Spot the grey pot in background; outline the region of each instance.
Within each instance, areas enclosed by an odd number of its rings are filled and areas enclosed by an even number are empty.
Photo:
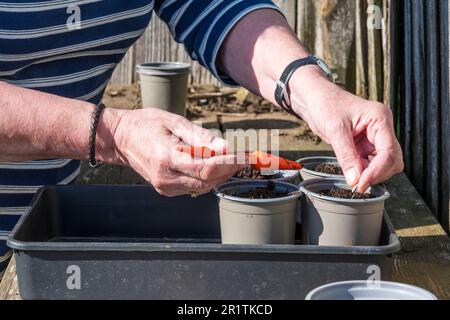
[[[189,76],[191,68],[189,64],[177,62],[162,62],[158,63],[150,63],[142,64],[137,66],[137,71],[140,77],[140,82],[142,102],[144,108],[156,108],[173,113],[185,116],[186,112],[187,90]]]
[[[225,195],[224,193],[230,191],[238,193],[246,192],[257,187],[267,187],[268,181],[236,181],[234,182],[229,182],[217,187],[216,194],[219,199],[220,220],[222,239],[223,244],[257,245],[268,244],[282,244],[291,245],[295,244],[295,234],[296,218],[299,207],[299,197],[298,186],[282,182],[275,182],[275,188],[279,191],[286,191],[293,194],[286,197],[275,199],[248,199]]]
[[[306,300],[437,300],[437,297],[431,293],[418,287],[400,283],[383,281],[372,282],[361,280],[357,281],[347,281],[328,284],[315,289],[307,295]]]
[[[332,175],[324,173],[316,172],[315,169],[317,166],[323,163],[328,163],[339,166],[339,164],[336,157],[327,157],[322,156],[318,157],[310,157],[301,159],[297,161],[303,165],[303,169],[300,171],[300,175],[303,181],[314,179],[323,178],[345,179],[343,175]]]
[[[384,206],[385,201],[389,198],[389,194],[386,190],[379,186],[373,186],[369,191],[377,198],[364,200],[340,199],[319,195],[321,191],[328,190],[335,187],[352,190],[342,179],[315,179],[305,181],[300,186],[300,190],[303,194],[302,203],[302,231],[304,244],[330,246],[377,246],[379,243]]]

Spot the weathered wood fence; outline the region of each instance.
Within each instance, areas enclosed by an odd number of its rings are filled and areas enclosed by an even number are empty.
[[[441,221],[445,228],[449,231],[450,165],[450,146],[449,83],[449,34],[448,30],[449,6],[449,0],[403,0],[393,2],[392,15],[392,46],[393,50],[392,63],[392,94],[393,108],[396,114],[398,133],[404,151],[406,172],[416,188],[422,195],[434,213]]]
[[[310,51],[322,56],[331,66],[338,77],[338,81],[349,89],[363,96],[376,100],[385,100],[388,91],[389,79],[384,79],[388,72],[384,72],[388,67],[389,42],[387,41],[388,31],[385,27],[388,23],[389,0],[274,0],[284,11],[290,24],[297,32],[301,40]],[[137,81],[135,70],[135,64],[152,61],[180,61],[189,62],[190,60],[182,45],[173,42],[167,27],[154,15],[150,26],[142,37],[130,50],[115,72],[112,82],[118,84],[129,84]],[[219,84],[207,71],[196,63],[193,63],[192,83]],[[380,19],[379,28],[367,29],[367,22],[368,14]],[[377,5],[376,9],[371,9],[373,5]]]
[[[137,81],[137,76],[135,70],[135,65],[145,62],[166,61],[176,61],[191,62],[182,45],[175,42],[172,38],[166,25],[154,14],[150,25],[147,29],[145,33],[135,45],[131,48],[122,62],[116,70],[111,83],[122,84],[129,84]],[[218,81],[207,71],[198,64],[194,61],[191,83],[214,84],[219,85]],[[295,28],[296,22],[297,4],[296,0],[274,0],[285,12],[291,25]]]

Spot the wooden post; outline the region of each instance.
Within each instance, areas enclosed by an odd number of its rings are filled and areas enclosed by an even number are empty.
[[[311,52],[315,52],[315,47],[316,31],[315,33],[316,25],[316,12],[315,5],[314,1],[306,0],[298,0],[297,3],[296,31],[299,38],[305,47]]]
[[[392,53],[392,35],[391,24],[393,5],[392,1],[383,1],[383,20],[382,29],[383,27],[382,36],[382,40],[384,71],[383,101],[386,106],[391,107],[391,77],[393,76],[391,66],[393,60],[391,59]]]
[[[398,49],[400,50],[399,61],[402,64],[401,69],[401,93],[402,101],[400,107],[400,125],[401,129],[400,134],[400,141],[403,147],[405,167],[405,171],[409,176],[411,173],[411,137],[412,115],[413,112],[412,107],[412,70],[411,63],[412,59],[411,40],[411,0],[405,0],[400,2],[402,7],[401,10],[401,15],[403,26],[402,32],[399,36],[401,42],[402,40],[402,46]]]
[[[135,48],[134,46],[129,49],[127,53],[121,62],[116,68],[110,82],[114,84],[130,84],[134,82],[135,54]]]
[[[354,43],[355,50],[355,78],[355,82],[353,90],[356,95],[366,98],[368,98],[369,94],[368,75],[368,63],[367,59],[368,55],[368,44],[367,33],[368,35],[367,25],[365,19],[366,14],[365,14],[367,7],[365,2],[361,1],[356,1],[356,6],[355,15],[356,19],[355,24],[356,31],[355,32],[355,45]]]
[[[426,117],[426,170],[428,174],[425,181],[426,190],[425,197],[429,206],[437,216],[439,213],[439,183],[440,179],[439,172],[439,154],[440,138],[439,134],[440,130],[439,110],[440,80],[440,75],[438,67],[440,61],[438,47],[439,43],[438,28],[438,19],[437,2],[433,1],[425,1],[425,18],[426,48],[425,53],[427,58],[426,61],[426,104],[427,110],[425,115]]]
[[[273,0],[273,2],[281,8],[285,15],[290,25],[294,30],[296,29],[297,11],[297,0]]]
[[[368,99],[375,101],[383,101],[383,60],[382,37],[382,29],[372,28],[367,30],[367,35],[368,69],[367,75],[368,79]],[[382,0],[368,0],[366,5],[372,6],[376,6],[380,9],[380,13],[382,13],[381,9],[382,7]],[[366,21],[363,22],[366,24]],[[365,11],[367,12],[367,8]]]
[[[410,63],[413,69],[413,86],[414,98],[412,102],[414,111],[413,123],[411,133],[411,167],[413,167],[410,178],[417,189],[422,195],[425,189],[425,138],[425,118],[426,114],[425,101],[426,93],[425,76],[426,72],[425,67],[425,37],[424,2],[422,1],[413,1],[412,6],[411,22],[412,28],[412,59]]]
[[[397,136],[399,136],[399,118],[400,114],[399,110],[400,106],[399,95],[400,89],[399,84],[400,72],[401,68],[398,62],[400,57],[401,57],[399,48],[401,47],[400,39],[399,35],[400,31],[401,33],[398,21],[399,17],[400,8],[401,6],[398,1],[390,2],[390,15],[391,15],[389,23],[390,35],[390,53],[389,57],[390,71],[390,96],[386,95],[384,99],[389,99],[389,103],[394,116],[394,123]]]
[[[355,19],[356,1],[322,0],[298,0],[297,7],[297,32],[300,39],[307,49],[312,52],[325,59],[332,69],[338,76],[338,82],[354,92],[354,81],[351,75],[354,71],[354,56],[353,49],[355,34]]]
[[[441,132],[442,134],[441,175],[441,222],[448,233],[450,233],[450,102],[449,104],[450,87],[449,83],[450,73],[449,52],[450,48],[449,30],[450,4],[448,0],[442,0],[440,9],[441,17],[441,58],[449,67],[448,72],[443,68],[441,79],[441,119],[442,125]]]

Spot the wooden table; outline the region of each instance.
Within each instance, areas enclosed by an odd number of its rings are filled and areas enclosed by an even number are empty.
[[[402,251],[395,255],[393,280],[400,282],[416,285],[431,291],[441,299],[450,299],[450,240],[431,212],[404,175],[399,175],[386,184],[392,196],[387,205],[387,209],[402,243]],[[12,259],[0,285],[0,299],[20,299],[14,259]]]

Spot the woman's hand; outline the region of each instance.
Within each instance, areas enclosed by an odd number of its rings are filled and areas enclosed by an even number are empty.
[[[153,185],[158,192],[167,196],[174,196],[195,192],[199,194],[207,193],[219,184],[226,181],[245,166],[235,164],[237,160],[235,155],[218,156],[208,159],[194,159],[189,155],[177,151],[176,147],[183,144],[190,145],[205,146],[221,154],[225,154],[226,148],[226,141],[218,137],[208,130],[199,127],[182,117],[156,109],[143,109],[145,110],[127,111],[107,110],[116,114],[114,123],[109,125],[112,135],[114,147],[114,160],[108,162],[118,163],[130,166]]]
[[[401,149],[395,137],[391,111],[381,104],[367,101],[346,92],[330,82],[317,66],[306,66],[296,71],[290,81],[289,85],[290,97],[294,111],[306,120],[316,134],[332,145],[343,168],[348,183],[354,186],[358,184],[359,191],[364,191],[371,185],[385,181],[393,175],[403,170],[403,159]],[[274,94],[276,83],[283,71],[292,61],[306,57],[310,54],[302,45],[294,32],[289,26],[285,18],[275,10],[255,10],[239,21],[227,37],[220,50],[219,59],[222,72],[228,75],[241,85],[275,103]]]
[[[392,111],[381,103],[368,101],[347,92],[336,86],[320,75],[300,71],[290,84],[293,100],[297,112],[303,116],[310,126],[312,130],[333,147],[339,162],[343,170],[348,184],[352,186],[358,185],[358,191],[363,192],[373,185],[384,182],[394,175],[403,171],[404,168],[402,150],[396,138],[393,125]],[[303,94],[296,94],[296,85],[302,88]]]

